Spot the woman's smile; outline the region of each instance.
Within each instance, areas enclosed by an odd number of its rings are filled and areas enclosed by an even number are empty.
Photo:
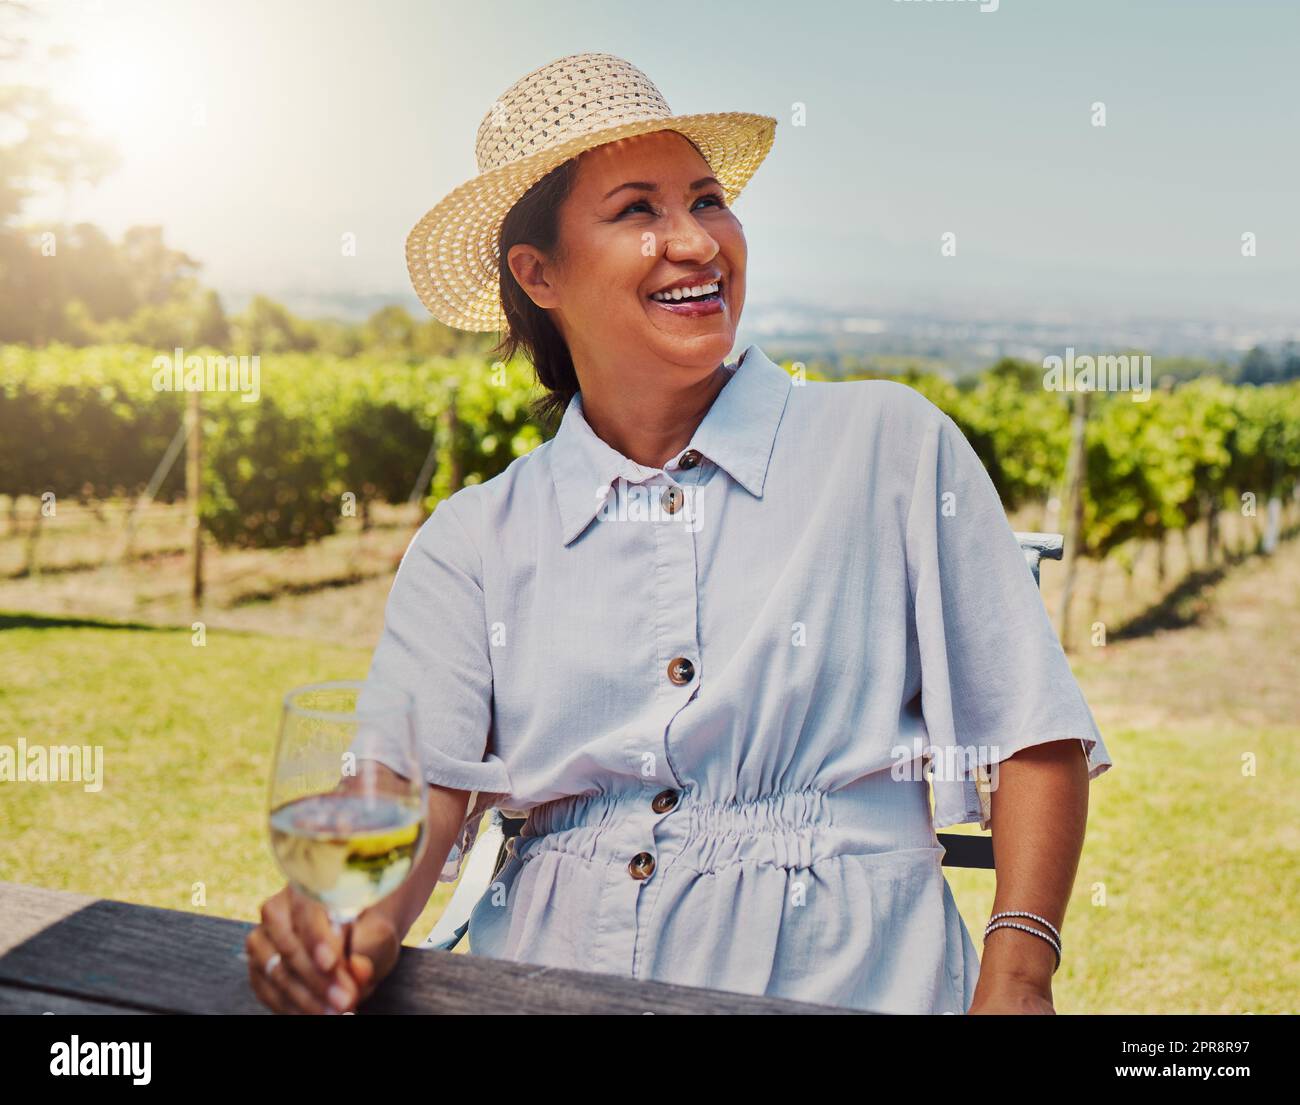
[[[675,289],[669,293],[657,292],[647,298],[653,309],[684,318],[691,319],[723,314],[726,310],[725,281],[719,280]]]

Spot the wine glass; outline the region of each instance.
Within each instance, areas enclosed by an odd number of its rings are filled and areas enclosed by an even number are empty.
[[[278,866],[293,888],[324,905],[334,929],[343,937],[344,963],[349,963],[352,924],[363,911],[397,889],[419,861],[427,841],[427,801],[415,735],[414,701],[406,691],[372,681],[341,680],[303,685],[285,695],[268,801],[271,845]]]

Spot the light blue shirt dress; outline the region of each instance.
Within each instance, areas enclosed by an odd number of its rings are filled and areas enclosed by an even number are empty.
[[[491,479],[444,499],[414,537],[396,574],[370,676],[412,690],[428,782],[477,793],[461,842],[470,843],[481,810],[528,811],[508,864],[470,917],[470,952],[537,964],[893,1013],[964,1013],[978,979],[979,957],[943,874],[935,829],[962,822],[986,823],[974,770],[1039,743],[1077,737],[1093,779],[1112,764],[988,474],[955,423],[919,392],[895,381],[802,381],[749,345],[685,449],[660,469],[639,466],[598,438],[584,418],[580,393],[570,402],[556,435]]]

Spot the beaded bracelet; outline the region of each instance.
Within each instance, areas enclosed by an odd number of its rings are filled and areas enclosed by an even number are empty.
[[[989,923],[1005,917],[1023,917],[1036,920],[1049,929],[1059,942],[1062,938],[1059,930],[1044,918],[1034,913],[1023,911],[1003,911],[992,916]]]
[[[989,933],[1001,928],[1011,928],[1034,934],[1050,943],[1053,947],[1056,957],[1056,962],[1053,973],[1059,968],[1061,960],[1061,946],[1052,936],[1035,928],[1008,921],[1001,921],[987,927],[984,934],[985,942]]]
[[[1037,921],[1050,930],[1054,936],[1055,941],[1034,929],[1018,925],[1011,926],[1043,936],[1052,944],[1056,955],[1056,964],[1054,971],[1059,968],[1062,951],[1061,935],[1059,931],[1052,923],[1042,916],[1026,911],[1004,911],[993,915],[985,929],[984,935],[986,939],[989,932],[994,930],[994,922],[1006,917],[1023,917]]]

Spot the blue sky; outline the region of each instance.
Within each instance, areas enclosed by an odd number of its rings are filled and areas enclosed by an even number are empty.
[[[779,119],[773,150],[736,206],[750,242],[749,302],[754,305],[797,299],[878,311],[944,309],[999,314],[1125,312],[1233,319],[1283,315],[1300,303],[1300,66],[1300,4],[1259,0],[1001,0],[991,12],[974,0],[859,0],[855,3],[724,0],[673,6],[610,0],[343,3],[339,0],[230,0],[226,3],[53,0],[46,33],[79,47],[79,59],[57,74],[58,85],[120,148],[124,164],[102,185],[51,199],[38,213],[97,222],[116,234],[134,222],[162,223],[171,242],[205,262],[204,278],[219,290],[410,295],[402,247],[409,227],[444,193],[474,174],[474,132],[493,99],[524,73],[565,54],[602,50],[630,59],[658,84],[674,111],[750,110]],[[357,235],[357,257],[339,256],[343,233]],[[1241,257],[1242,233],[1257,235],[1257,257]],[[957,256],[941,257],[941,234],[957,235]],[[1090,125],[1095,101],[1106,103],[1106,127]],[[806,104],[806,126],[791,125],[794,104]]]

